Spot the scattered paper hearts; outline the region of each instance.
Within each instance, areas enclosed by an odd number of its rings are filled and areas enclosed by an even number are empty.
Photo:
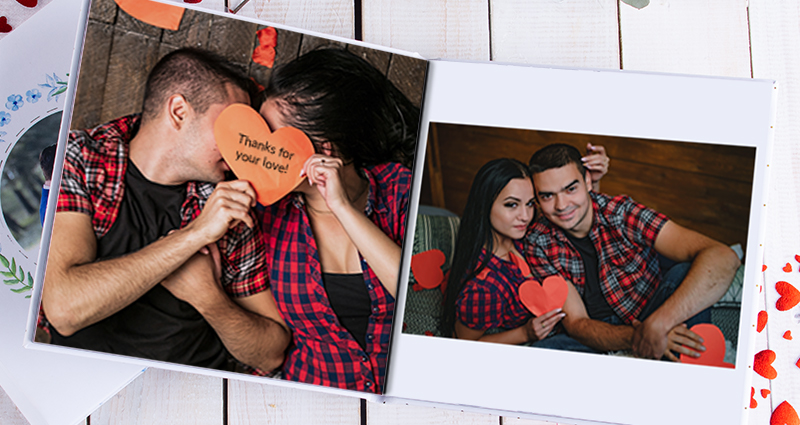
[[[441,250],[433,249],[413,255],[411,261],[411,270],[417,283],[424,289],[432,289],[437,287],[444,281],[444,274],[441,268],[445,261],[445,255]]]
[[[800,255],[795,255],[794,257],[796,261],[800,262]]]
[[[800,418],[794,408],[788,401],[784,401],[774,410],[770,418],[770,425],[800,425]]]
[[[764,328],[768,320],[768,314],[767,312],[762,310],[758,313],[757,320],[757,332],[760,333]]]
[[[267,27],[257,32],[257,37],[260,45],[256,47],[252,55],[252,60],[268,68],[273,68],[276,53],[275,48],[277,45],[277,33],[275,28],[271,27]]]
[[[160,3],[149,0],[115,0],[119,7],[131,16],[145,23],[161,28],[175,31],[178,30],[185,9],[174,5]]]
[[[536,316],[540,316],[555,309],[563,307],[567,297],[568,291],[568,286],[566,282],[562,277],[553,275],[546,278],[541,285],[536,281],[531,279],[527,280],[521,284],[518,290],[521,302],[529,310]]]
[[[776,282],[775,288],[781,296],[776,303],[777,310],[781,311],[785,311],[789,310],[800,303],[800,292],[790,283],[783,281]]]
[[[790,263],[786,263],[786,264],[782,269],[784,272],[789,273],[792,271],[792,267]]]
[[[734,368],[733,364],[724,362],[724,358],[726,351],[724,336],[719,328],[712,324],[704,323],[693,326],[690,330],[696,333],[703,339],[706,350],[700,353],[700,356],[696,358],[682,354],[679,359],[683,363],[694,364],[730,368]]]
[[[242,104],[232,104],[220,113],[214,125],[214,133],[218,147],[223,158],[238,178],[249,181],[257,193],[257,201],[263,205],[270,205],[279,200],[296,188],[305,178],[300,175],[305,162],[314,152],[314,148],[310,140],[302,131],[292,127],[283,127],[272,133],[264,119],[250,106]]]
[[[787,340],[792,340],[792,335],[791,330],[787,330],[783,335],[783,338]]]
[[[26,7],[33,8],[37,6],[38,4],[38,0],[17,0],[18,3]]]
[[[769,350],[763,350],[755,355],[753,369],[758,374],[768,379],[775,379],[777,376],[777,372],[772,365],[776,357],[775,351]]]
[[[761,388],[760,393],[762,397],[763,398],[765,398],[772,392],[768,389],[762,389]]]
[[[751,387],[751,392],[750,403],[749,407],[752,409],[753,409],[757,408],[758,404],[754,397],[755,393],[755,388],[753,387]]]
[[[6,16],[2,16],[1,18],[0,16],[0,33],[9,33],[13,29],[7,22],[7,18]]]

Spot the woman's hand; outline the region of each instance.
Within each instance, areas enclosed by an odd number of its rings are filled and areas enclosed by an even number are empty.
[[[702,338],[697,334],[688,329],[685,324],[681,324],[672,328],[668,334],[668,340],[667,349],[664,354],[668,359],[677,362],[681,361],[675,354],[684,354],[696,358],[705,350]]]
[[[593,185],[593,188],[596,192],[599,188],[598,183],[608,171],[610,159],[607,155],[604,146],[596,146],[589,143],[587,145],[587,155],[582,158],[584,167],[589,170]]]
[[[566,314],[562,312],[562,308],[557,308],[540,316],[531,318],[528,322],[528,335],[529,341],[538,341],[543,339],[548,336],[555,326]]]
[[[335,211],[339,208],[350,205],[350,201],[343,185],[340,173],[343,167],[343,163],[341,159],[319,154],[314,154],[304,163],[303,172],[307,177],[310,185],[316,187],[330,210]]]

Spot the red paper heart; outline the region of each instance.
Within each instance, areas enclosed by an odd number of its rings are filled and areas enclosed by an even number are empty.
[[[768,313],[765,311],[761,311],[758,313],[757,320],[757,332],[761,333],[767,323],[768,317]]]
[[[792,267],[790,263],[786,263],[782,270],[787,273],[790,273],[792,271]]]
[[[770,425],[800,425],[800,419],[796,411],[788,401],[784,401],[774,410],[770,418]]]
[[[696,358],[681,354],[680,359],[683,363],[713,366],[728,368],[734,368],[733,364],[723,362],[726,351],[725,340],[723,334],[718,327],[712,324],[704,323],[693,326],[690,330],[699,335],[703,340],[703,345],[707,349]]]
[[[17,0],[18,3],[26,7],[33,8],[37,6],[38,4],[38,0]]]
[[[13,29],[7,22],[7,18],[6,16],[2,16],[1,18],[0,16],[0,33],[9,33]]]
[[[762,398],[765,398],[772,392],[768,389],[761,389],[760,391]]]
[[[555,275],[545,278],[541,285],[536,281],[531,279],[527,280],[521,284],[518,290],[520,299],[523,304],[529,310],[536,316],[540,316],[555,309],[563,307],[567,297],[568,291],[568,286],[565,280],[559,276]]]
[[[750,404],[749,406],[751,409],[755,409],[756,408],[758,404],[754,397],[755,392],[755,388],[753,387],[751,387],[751,391]]]
[[[792,335],[791,330],[787,330],[783,335],[783,338],[787,340],[792,340]]]
[[[787,311],[800,303],[800,292],[794,286],[787,282],[783,281],[776,282],[775,288],[781,296],[776,303],[776,308],[780,311]]]
[[[766,271],[767,270],[767,266],[766,265],[762,265],[762,272]]]
[[[284,197],[298,186],[305,178],[300,175],[303,166],[308,158],[314,154],[314,148],[310,140],[301,130],[291,127],[283,127],[272,133],[265,121],[251,106],[243,104],[232,104],[221,112],[214,125],[214,133],[219,150],[223,158],[238,178],[249,181],[257,193],[257,201],[263,205],[270,205]]]
[[[763,350],[755,355],[753,369],[758,374],[768,379],[775,379],[777,376],[777,372],[772,365],[777,355],[771,350]]]
[[[168,4],[164,4],[149,0],[115,0],[119,7],[131,16],[145,23],[158,27],[175,31],[179,29],[180,23],[185,10],[184,8]]]
[[[796,261],[800,262],[800,255],[795,255],[794,257]]]
[[[260,44],[254,50],[252,57],[253,61],[269,68],[273,68],[276,51],[275,53],[275,48],[277,45],[277,33],[275,28],[271,27],[267,27],[257,32],[257,37]]]
[[[411,270],[418,284],[425,289],[433,289],[440,285],[444,280],[444,276],[441,267],[445,262],[445,256],[443,252],[437,249],[433,249],[419,253],[413,256],[411,260]]]

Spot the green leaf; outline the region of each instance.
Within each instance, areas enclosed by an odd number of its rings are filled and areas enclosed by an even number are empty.
[[[59,87],[53,94],[53,96],[61,94],[65,92],[67,88],[66,86],[61,86],[63,87]]]
[[[3,266],[7,268],[8,268],[9,264],[8,259],[7,261],[6,257],[1,254],[0,255],[0,262],[2,262]]]
[[[17,266],[16,265],[15,258],[12,257],[12,260],[11,265],[9,269],[11,272],[16,273]]]
[[[4,282],[7,285],[14,285],[19,283],[20,282],[16,279],[5,279]]]
[[[23,288],[13,289],[12,287],[11,291],[17,293],[21,293],[32,290],[28,287],[21,287]]]
[[[24,297],[27,299],[30,299],[31,297],[31,295],[28,295]]]
[[[20,282],[24,282],[25,274],[25,273],[22,267],[20,266],[19,265],[20,277],[18,278]]]
[[[0,271],[0,275],[2,275],[9,278],[13,278],[12,277],[16,279],[16,275],[13,273],[12,272]]]
[[[29,272],[27,276],[28,278],[28,285],[32,287],[33,285],[33,279],[30,273]]]
[[[651,0],[621,0],[625,3],[637,9],[641,9],[649,5],[650,1]]]

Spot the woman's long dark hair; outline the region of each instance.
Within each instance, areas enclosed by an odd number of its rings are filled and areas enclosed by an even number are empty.
[[[442,333],[447,336],[452,335],[456,319],[456,300],[465,283],[477,275],[486,267],[491,255],[486,255],[478,265],[478,259],[483,248],[490,254],[493,252],[494,246],[493,230],[490,219],[492,205],[500,193],[512,179],[531,177],[524,163],[514,159],[502,158],[490,161],[481,167],[473,181],[461,220],[455,246],[455,251],[445,293],[442,321]]]
[[[363,59],[345,50],[335,49],[323,49],[310,52],[274,70],[264,94],[264,99],[277,99],[286,123],[305,132],[316,146],[329,141],[334,151],[346,162],[352,161],[357,169],[388,162],[398,162],[408,167],[412,166],[417,141],[420,112],[385,76]]]

